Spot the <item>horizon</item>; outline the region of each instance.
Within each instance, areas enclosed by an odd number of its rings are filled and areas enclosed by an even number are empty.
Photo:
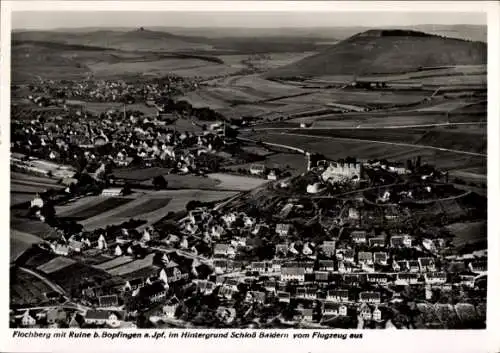
[[[382,28],[387,27],[436,26],[454,26],[458,25],[487,26],[486,14],[481,12],[468,13],[462,12],[377,12],[362,12],[247,12],[240,11],[226,12],[177,12],[173,11],[153,12],[107,11],[12,11],[12,30],[71,30],[91,28],[151,28],[156,27],[193,29],[202,28],[225,29],[235,28],[248,29],[278,29],[283,28],[306,29],[313,28],[322,29],[348,27]],[[119,17],[112,16],[119,13]]]

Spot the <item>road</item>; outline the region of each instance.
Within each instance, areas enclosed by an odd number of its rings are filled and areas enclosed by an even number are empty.
[[[291,133],[286,133],[282,132],[279,134],[283,135],[314,138],[353,142],[362,142],[369,143],[390,145],[394,146],[415,148],[424,149],[428,149],[459,154],[486,158],[487,154],[471,152],[444,148],[432,146],[395,142],[390,142],[373,140],[350,138],[346,138],[323,136],[318,136],[305,134]],[[294,146],[287,146],[291,149],[295,150],[298,148]],[[277,133],[270,132],[269,134],[277,134]]]

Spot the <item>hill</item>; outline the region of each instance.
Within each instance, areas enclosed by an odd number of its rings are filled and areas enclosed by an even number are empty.
[[[167,51],[197,49],[210,49],[211,46],[202,37],[180,36],[165,32],[137,29],[135,30],[122,31],[112,30],[100,30],[85,32],[38,31],[33,31],[13,32],[12,37],[13,42],[20,41],[31,41],[50,42],[98,47],[122,50],[148,50]]]
[[[422,67],[432,67],[462,65],[476,65],[485,64],[487,59],[487,48],[485,43],[443,37],[421,32],[409,30],[389,30],[369,30],[355,35],[334,45],[319,53],[289,65],[267,72],[266,77],[307,77],[329,75],[351,75],[382,74],[415,71]]]

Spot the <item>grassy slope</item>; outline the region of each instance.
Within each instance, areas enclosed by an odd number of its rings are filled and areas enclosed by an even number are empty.
[[[478,65],[486,63],[487,52],[485,43],[479,42],[472,42],[456,39],[446,38],[415,32],[403,32],[370,30],[356,35],[334,45],[320,53],[283,67],[268,72],[266,76],[271,77],[312,76],[348,74],[381,74],[412,71],[422,67],[430,67],[456,65]]]

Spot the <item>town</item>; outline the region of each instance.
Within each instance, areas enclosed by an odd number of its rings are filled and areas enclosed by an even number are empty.
[[[487,279],[486,184],[461,178],[429,156],[428,149],[442,153],[463,153],[457,148],[427,147],[390,158],[365,158],[353,148],[341,147],[343,155],[334,159],[326,152],[336,141],[321,149],[311,142],[296,147],[279,140],[263,140],[264,132],[290,138],[298,129],[319,142],[324,136],[307,122],[284,124],[292,118],[284,112],[273,122],[249,115],[229,116],[212,107],[200,107],[183,98],[208,86],[206,78],[169,74],[159,78],[125,79],[36,79],[12,86],[11,133],[11,277],[10,328],[310,328],[314,339],[346,338],[316,331],[328,328],[363,329],[475,329],[485,328]],[[464,152],[475,163],[484,156],[478,152]],[[361,82],[345,90],[372,90]],[[386,83],[376,85],[373,89],[388,90]],[[364,133],[356,121],[353,133]],[[344,104],[342,114],[354,109]],[[447,114],[446,128],[454,126]]]

